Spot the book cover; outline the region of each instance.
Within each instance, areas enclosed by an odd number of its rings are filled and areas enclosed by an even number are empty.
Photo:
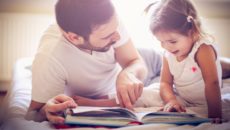
[[[171,112],[139,112],[131,111],[127,109],[118,107],[88,107],[78,106],[77,108],[68,110],[66,113],[65,122],[66,124],[75,125],[97,126],[119,127],[126,126],[136,125],[147,124],[153,124],[162,123],[173,124],[182,125],[186,124],[195,125],[206,122],[212,121],[208,118],[204,118],[198,117],[194,114],[185,113]]]

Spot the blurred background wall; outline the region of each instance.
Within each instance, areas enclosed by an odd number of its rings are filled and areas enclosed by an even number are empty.
[[[0,91],[7,89],[12,79],[12,74],[14,65],[17,60],[24,57],[32,57],[36,52],[39,42],[40,37],[44,31],[50,24],[55,23],[54,14],[54,5],[57,0],[0,0]],[[204,24],[209,31],[215,37],[221,51],[221,56],[230,57],[230,13],[230,0],[193,0],[198,10],[203,18]],[[150,0],[114,0],[114,3],[117,8],[117,10],[128,30],[130,34],[137,46],[147,47],[156,45],[155,41],[150,33],[146,31],[147,27],[144,21],[141,16],[143,9]]]
[[[50,24],[54,22],[53,7],[56,0],[0,0],[0,90],[6,90],[10,85],[12,78],[13,68],[16,61],[21,58],[26,57],[30,57],[34,55],[38,46],[40,37],[45,30]]]

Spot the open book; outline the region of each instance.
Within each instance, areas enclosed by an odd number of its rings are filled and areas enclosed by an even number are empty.
[[[210,122],[211,120],[207,118],[202,118],[197,116],[193,114],[184,113],[170,112],[134,112],[124,108],[114,107],[88,107],[78,106],[77,108],[68,110],[65,115],[65,124],[78,125],[103,126],[118,127],[133,125],[147,124],[154,123],[165,123],[181,125],[187,124],[196,125],[205,122]]]

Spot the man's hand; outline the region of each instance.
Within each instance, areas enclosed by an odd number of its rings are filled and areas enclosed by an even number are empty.
[[[139,79],[135,77],[135,75],[129,72],[125,71],[121,71],[119,75],[118,76],[116,84],[117,88],[117,94],[119,101],[119,102],[121,106],[129,109],[133,109],[133,105],[141,95],[143,90],[143,83]]]
[[[75,108],[77,105],[72,98],[62,94],[60,95],[59,95],[49,100],[43,108],[45,112],[47,118],[51,123],[58,124],[63,124],[64,122],[64,118],[60,115],[68,108]]]

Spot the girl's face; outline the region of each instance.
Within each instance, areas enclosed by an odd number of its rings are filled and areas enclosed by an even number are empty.
[[[190,52],[192,48],[194,43],[191,36],[188,36],[182,35],[176,32],[162,31],[157,31],[159,32],[155,33],[156,38],[161,42],[161,46],[169,52],[176,56],[177,60],[180,61],[187,57]]]

